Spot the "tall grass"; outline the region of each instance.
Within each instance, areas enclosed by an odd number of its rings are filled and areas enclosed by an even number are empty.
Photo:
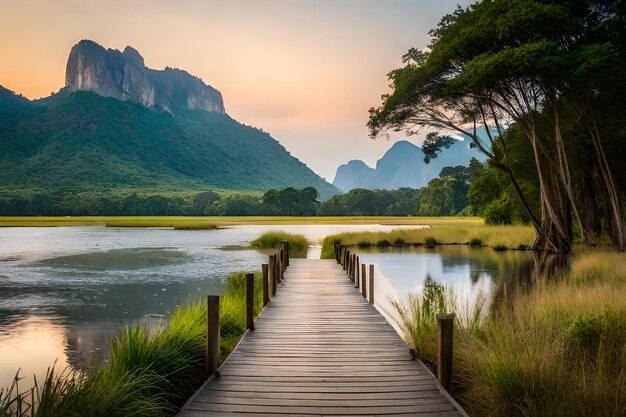
[[[473,246],[484,245],[500,249],[510,249],[525,248],[532,244],[536,234],[531,226],[512,225],[502,226],[436,226],[417,229],[397,229],[387,232],[349,232],[327,236],[323,241],[321,258],[326,259],[334,258],[334,242],[349,246],[359,246],[363,247],[380,245],[380,242],[402,242],[400,244],[433,246],[439,244],[469,244]]]
[[[303,251],[307,249],[309,244],[308,240],[303,235],[297,234],[292,234],[280,231],[271,231],[263,234],[251,242],[252,246],[256,248],[279,248],[282,241],[286,241],[289,242],[289,249],[295,251]]]
[[[520,294],[507,306],[502,306],[479,320],[474,311],[469,320],[458,320],[455,331],[455,373],[452,392],[471,416],[591,416],[626,416],[626,291],[626,256],[618,253],[589,252],[577,256],[569,272],[560,280],[538,284],[528,294]],[[427,300],[434,297],[427,292],[397,305],[399,321],[407,341],[427,363],[435,361],[436,355],[435,345],[436,329],[431,315],[423,313]],[[445,305],[446,310],[455,310],[455,306]]]
[[[23,393],[19,392],[17,376],[12,387],[0,392],[0,416],[23,417],[32,415],[37,417],[78,416],[112,417],[135,416],[172,416],[205,379],[204,368],[206,344],[207,315],[205,302],[177,308],[166,327],[153,333],[140,325],[125,329],[121,336],[113,338],[107,366],[84,372],[75,372],[68,369],[58,373],[53,366],[40,386],[36,380],[32,390]],[[232,350],[246,331],[245,308],[245,274],[233,274],[228,277],[225,290],[220,303],[220,321],[222,362]],[[262,307],[261,274],[255,274],[255,316],[259,314]]]
[[[367,224],[404,225],[472,226],[483,225],[483,220],[478,217],[405,217],[375,216],[336,216],[332,217],[316,216],[303,217],[299,216],[75,216],[0,216],[0,227],[40,227],[102,225],[108,224],[113,225],[134,224],[138,225],[150,223],[163,222],[162,224],[170,224],[182,222],[205,223],[215,224],[219,226],[273,224],[285,224]]]

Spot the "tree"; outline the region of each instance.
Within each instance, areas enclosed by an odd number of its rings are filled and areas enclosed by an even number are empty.
[[[383,105],[372,110],[369,125],[372,135],[376,136],[383,128],[408,129],[411,134],[425,127],[465,133],[482,152],[494,159],[494,147],[497,142],[501,146],[504,157],[499,167],[508,174],[517,196],[538,233],[533,249],[567,252],[571,250],[572,231],[571,220],[573,215],[585,240],[594,228],[580,212],[587,209],[578,199],[561,127],[561,111],[564,99],[570,96],[578,97],[595,84],[588,81],[597,77],[624,60],[615,46],[619,44],[601,35],[605,26],[623,28],[623,6],[620,2],[576,1],[493,0],[479,2],[465,9],[459,8],[442,19],[438,27],[432,31],[431,52],[422,65],[410,65],[389,73],[394,93],[383,97]],[[540,188],[541,218],[534,213],[513,170],[507,144],[507,129],[514,124],[520,127],[531,144]],[[615,187],[608,164],[603,159],[602,140],[593,138],[594,120],[585,115],[597,155],[597,165],[601,171],[616,243],[622,248],[623,222]],[[542,120],[551,115],[552,135],[540,129]],[[476,134],[477,126],[483,126],[488,135],[487,144]],[[600,59],[588,59],[592,56],[606,55],[609,64],[599,64]],[[623,30],[606,33],[619,33],[623,40]]]

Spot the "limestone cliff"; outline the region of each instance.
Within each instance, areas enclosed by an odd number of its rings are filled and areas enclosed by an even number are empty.
[[[182,107],[220,113],[225,113],[222,97],[219,91],[207,85],[200,79],[182,70],[169,68],[157,70],[147,68],[142,57],[137,50],[129,46],[122,51],[104,48],[95,42],[88,40],[82,40],[71,49],[66,68],[66,87],[71,91],[90,91],[106,97],[113,97],[120,100],[136,102],[148,107],[158,106],[173,113],[176,107]]]

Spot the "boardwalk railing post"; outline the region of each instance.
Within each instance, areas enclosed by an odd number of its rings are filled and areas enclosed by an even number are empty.
[[[206,373],[207,377],[215,374],[219,366],[220,348],[220,335],[219,312],[220,296],[210,295],[207,298],[207,333],[206,356]]]
[[[356,256],[355,268],[354,283],[355,288],[359,288],[360,274],[359,262],[359,258],[360,257]]]
[[[282,284],[284,267],[283,258],[283,250],[281,249],[277,257],[278,269],[278,279]]]
[[[276,293],[276,286],[277,288],[276,281],[276,255],[270,255],[269,258],[269,268],[271,287],[271,294],[273,297]]]
[[[246,315],[247,329],[254,331],[254,273],[248,273],[245,275],[246,281]]]
[[[262,279],[263,301],[263,307],[267,306],[269,302],[269,265],[267,264],[262,264],[262,275],[263,275]]]
[[[455,314],[437,314],[438,332],[438,352],[437,373],[437,377],[440,383],[446,391],[450,391],[452,379],[453,367],[453,338],[454,322]]]
[[[351,279],[352,270],[353,254],[351,253],[350,252],[348,260],[347,276]]]
[[[348,274],[350,279],[353,279],[353,272],[355,256],[352,252],[350,255],[349,269]]]
[[[289,243],[287,240],[285,243],[285,268],[289,267],[289,257],[290,259],[289,250]]]
[[[366,280],[366,266],[367,265],[363,264],[361,266],[361,290],[363,297],[367,299]]]
[[[369,286],[368,290],[369,294],[369,300],[371,304],[375,304],[374,295],[374,265],[372,264],[370,265],[369,266]]]

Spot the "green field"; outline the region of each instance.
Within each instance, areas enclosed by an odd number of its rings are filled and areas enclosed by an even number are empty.
[[[328,225],[347,224],[417,225],[438,226],[479,226],[485,224],[480,217],[398,217],[374,216],[370,217],[360,216],[330,217],[250,216],[216,216],[210,217],[166,216],[121,216],[51,217],[44,216],[28,217],[15,217],[0,217],[0,227],[44,227],[67,226],[93,226],[126,227],[197,228],[224,227],[236,225],[263,225],[300,224],[307,225],[324,224]]]

